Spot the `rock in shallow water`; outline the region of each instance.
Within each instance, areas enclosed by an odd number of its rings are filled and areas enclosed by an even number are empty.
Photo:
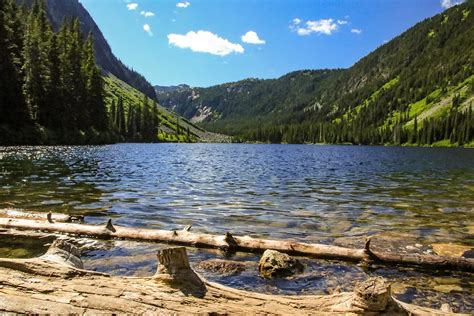
[[[459,257],[464,256],[465,252],[468,257],[470,253],[473,249],[472,247],[464,245],[448,243],[436,243],[431,245],[435,254],[436,254],[440,256]]]
[[[286,254],[273,250],[266,250],[262,256],[259,262],[259,271],[261,276],[268,279],[272,278],[285,277],[293,275],[297,273],[303,272],[304,267],[298,259],[293,258]]]
[[[226,260],[214,259],[211,259],[199,262],[196,266],[197,269],[205,270],[222,275],[228,275],[226,276],[239,274],[246,270],[246,268],[255,264],[252,262],[242,262]]]

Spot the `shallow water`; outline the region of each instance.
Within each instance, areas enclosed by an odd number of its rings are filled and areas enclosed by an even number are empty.
[[[0,148],[0,207],[85,214],[87,222],[100,223],[111,217],[119,225],[174,229],[192,223],[193,230],[220,233],[230,231],[239,234],[348,245],[354,245],[367,235],[391,237],[394,248],[410,251],[406,243],[419,244],[417,251],[430,252],[432,243],[449,242],[474,247],[474,150],[463,149],[283,145],[165,144],[122,144],[97,147],[32,147]],[[359,266],[305,259],[308,266],[307,273],[297,280],[267,281],[260,279],[254,271],[235,276],[221,276],[202,271],[209,278],[240,288],[255,288],[274,293],[327,293],[338,287],[350,287],[357,280],[375,273],[401,282],[397,289],[406,301],[425,302],[435,306],[440,304],[439,296],[445,301],[454,300],[457,310],[473,311],[474,277],[464,274],[436,274],[395,268],[365,269]],[[86,263],[93,269],[126,275],[152,273],[155,265],[155,252],[161,245],[111,242],[108,246],[86,251]],[[223,256],[217,252],[190,249],[191,261]],[[236,254],[238,260],[256,261],[259,257],[252,255]],[[9,246],[0,239],[0,248],[7,252]]]

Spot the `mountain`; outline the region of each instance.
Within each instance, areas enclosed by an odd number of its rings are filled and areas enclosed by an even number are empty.
[[[108,43],[95,22],[87,11],[78,0],[46,0],[48,16],[55,29],[58,30],[64,19],[74,17],[78,18],[81,23],[81,29],[84,34],[91,33],[94,39],[94,45],[97,62],[102,69],[129,84],[145,94],[149,97],[155,99],[156,97],[153,86],[140,74],[124,65],[113,53]],[[17,4],[23,4],[30,6],[35,0],[16,0]]]
[[[269,80],[249,79],[206,88],[192,88],[164,93],[158,96],[160,103],[208,129],[241,137],[246,140],[278,142],[323,142],[365,144],[464,144],[472,141],[474,124],[472,115],[474,83],[474,2],[471,0],[417,24],[396,38],[375,50],[348,69],[330,70],[307,70],[290,73],[280,78]]]
[[[208,88],[191,88],[157,94],[162,105],[173,110],[194,122],[209,123],[211,127],[218,126],[210,123],[226,124],[225,132],[235,135],[242,129],[250,128],[254,125],[260,125],[260,118],[282,120],[291,111],[301,111],[312,99],[314,94],[325,88],[325,79],[329,78],[340,72],[340,70],[305,70],[290,73],[280,78],[271,80],[249,79],[215,86]]]
[[[163,86],[155,85],[154,88],[157,95],[159,94],[173,92],[177,92],[184,91],[190,89],[190,86],[185,84],[180,84],[182,85],[172,86]]]

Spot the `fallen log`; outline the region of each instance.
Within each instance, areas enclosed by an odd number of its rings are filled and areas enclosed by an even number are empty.
[[[422,307],[398,301],[391,296],[390,285],[382,278],[371,278],[356,285],[354,292],[342,293],[331,295],[309,295],[291,296],[269,295],[234,289],[207,281],[193,271],[190,267],[185,248],[181,247],[164,249],[157,253],[159,262],[155,276],[146,278],[118,277],[77,268],[77,261],[64,260],[69,256],[62,256],[67,253],[77,257],[77,249],[63,241],[56,241],[47,252],[53,254],[61,253],[53,261],[47,256],[31,259],[0,259],[0,312],[6,312],[32,314],[103,314],[181,314],[263,314],[280,315],[303,314],[341,314],[350,315],[383,313],[393,315],[461,315],[450,312],[446,305],[440,310]]]
[[[28,230],[79,235],[105,239],[116,238],[149,241],[164,242],[188,246],[218,248],[227,251],[252,251],[262,252],[268,249],[298,255],[311,256],[316,258],[363,262],[373,262],[389,264],[400,264],[433,269],[474,272],[474,259],[446,257],[432,255],[410,254],[400,254],[378,251],[373,251],[370,247],[370,238],[366,243],[364,249],[356,249],[320,244],[312,244],[290,241],[275,240],[254,238],[249,236],[234,236],[229,233],[222,235],[215,235],[203,233],[193,233],[188,229],[180,231],[174,231],[117,226],[113,225],[110,218],[105,226],[37,220],[12,218],[0,218],[0,227],[14,229]]]
[[[48,212],[50,213],[40,212],[35,212],[23,211],[15,209],[0,209],[0,217],[12,218],[25,219],[46,220],[50,221],[63,222],[82,222],[85,218],[81,215],[69,215],[60,213],[56,213]]]
[[[164,242],[188,246],[218,248],[227,251],[252,251],[262,252],[268,249],[298,255],[311,256],[317,258],[362,262],[374,262],[388,264],[399,264],[423,267],[423,268],[474,272],[474,259],[447,257],[432,255],[410,254],[400,254],[378,251],[373,251],[370,247],[370,238],[366,243],[364,249],[355,249],[323,244],[311,244],[299,242],[263,239],[254,238],[249,236],[234,236],[228,232],[224,235],[216,235],[204,233],[193,233],[188,230],[174,231],[117,226],[113,225],[110,218],[105,226],[72,223],[54,222],[39,220],[8,218],[0,218],[0,227],[57,233],[80,235],[105,239],[116,238],[149,241]]]

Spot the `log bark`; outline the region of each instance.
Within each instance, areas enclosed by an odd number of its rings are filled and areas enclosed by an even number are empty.
[[[426,268],[474,272],[474,259],[446,257],[431,255],[419,255],[399,254],[387,252],[371,251],[369,238],[364,249],[356,249],[320,244],[312,244],[289,241],[262,239],[245,236],[234,236],[229,233],[225,235],[217,235],[202,233],[196,233],[185,230],[179,231],[172,231],[126,227],[113,225],[110,219],[105,226],[57,222],[51,222],[40,220],[9,218],[0,218],[0,227],[24,230],[43,231],[54,233],[81,235],[105,239],[114,238],[162,242],[191,246],[217,248],[227,251],[238,251],[261,252],[269,249],[292,254],[308,256],[319,258],[352,261],[374,262],[388,264],[398,264],[416,266]]]
[[[60,213],[54,213],[48,212],[50,213],[40,212],[30,212],[22,211],[14,209],[0,209],[0,217],[10,218],[27,219],[43,220],[47,220],[51,222],[82,222],[85,218],[81,215],[68,215]]]
[[[355,292],[330,295],[312,295],[290,296],[269,295],[238,290],[207,281],[198,275],[190,268],[185,248],[171,248],[162,250],[158,253],[159,265],[155,276],[147,278],[120,277],[79,269],[64,261],[58,260],[52,261],[45,257],[30,259],[0,259],[0,312],[35,314],[97,314],[101,313],[116,314],[254,314],[286,315],[299,314],[344,314],[348,315],[385,313],[393,315],[461,315],[449,312],[416,306],[398,301],[390,296],[389,285],[382,279],[370,279],[357,286]],[[74,247],[62,242],[54,244],[48,252],[56,253],[58,248],[63,251],[74,253]],[[191,273],[195,279],[189,279]]]

